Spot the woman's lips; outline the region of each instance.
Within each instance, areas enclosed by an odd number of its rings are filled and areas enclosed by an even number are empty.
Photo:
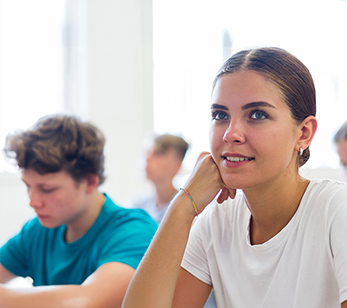
[[[228,167],[239,167],[244,165],[247,164],[255,159],[254,157],[249,157],[239,154],[224,154],[226,155],[222,155],[223,160],[225,165]]]
[[[237,157],[230,156],[226,157],[222,157],[229,161],[234,162],[247,161],[254,160],[254,158],[244,157]]]

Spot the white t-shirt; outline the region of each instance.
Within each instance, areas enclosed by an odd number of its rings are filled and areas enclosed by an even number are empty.
[[[212,202],[197,219],[192,229],[182,265],[187,270],[205,283],[213,285],[218,308],[254,308],[258,307],[271,308],[329,308],[340,307],[341,303],[347,299],[347,184],[328,180],[312,180],[308,186],[297,211],[289,223],[275,236],[261,245],[251,245],[249,233],[250,213],[241,194],[233,200],[228,200],[222,204]]]

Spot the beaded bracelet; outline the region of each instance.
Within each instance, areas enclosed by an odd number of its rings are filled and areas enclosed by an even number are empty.
[[[193,199],[190,194],[186,189],[182,188],[180,188],[180,190],[184,191],[189,197],[196,213],[196,215],[197,217],[199,213],[198,212],[197,208]]]

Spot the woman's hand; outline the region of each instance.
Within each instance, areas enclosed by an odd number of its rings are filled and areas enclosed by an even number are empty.
[[[185,185],[185,187],[189,192],[193,199],[197,207],[199,213],[215,198],[219,191],[221,191],[217,199],[217,203],[221,203],[228,199],[228,197],[234,198],[237,190],[227,188],[223,182],[219,170],[212,157],[210,153],[206,152],[202,152],[199,156],[190,176]]]

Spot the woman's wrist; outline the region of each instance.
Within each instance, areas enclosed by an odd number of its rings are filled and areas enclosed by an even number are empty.
[[[191,200],[189,196],[184,190],[180,189],[172,201],[170,206],[171,210],[175,212],[179,217],[176,217],[182,220],[186,220],[190,223],[196,218],[197,214]]]
[[[199,214],[198,210],[194,201],[194,200],[188,190],[184,188],[180,188],[180,190],[184,191],[186,193],[190,200],[196,214],[197,217]]]

